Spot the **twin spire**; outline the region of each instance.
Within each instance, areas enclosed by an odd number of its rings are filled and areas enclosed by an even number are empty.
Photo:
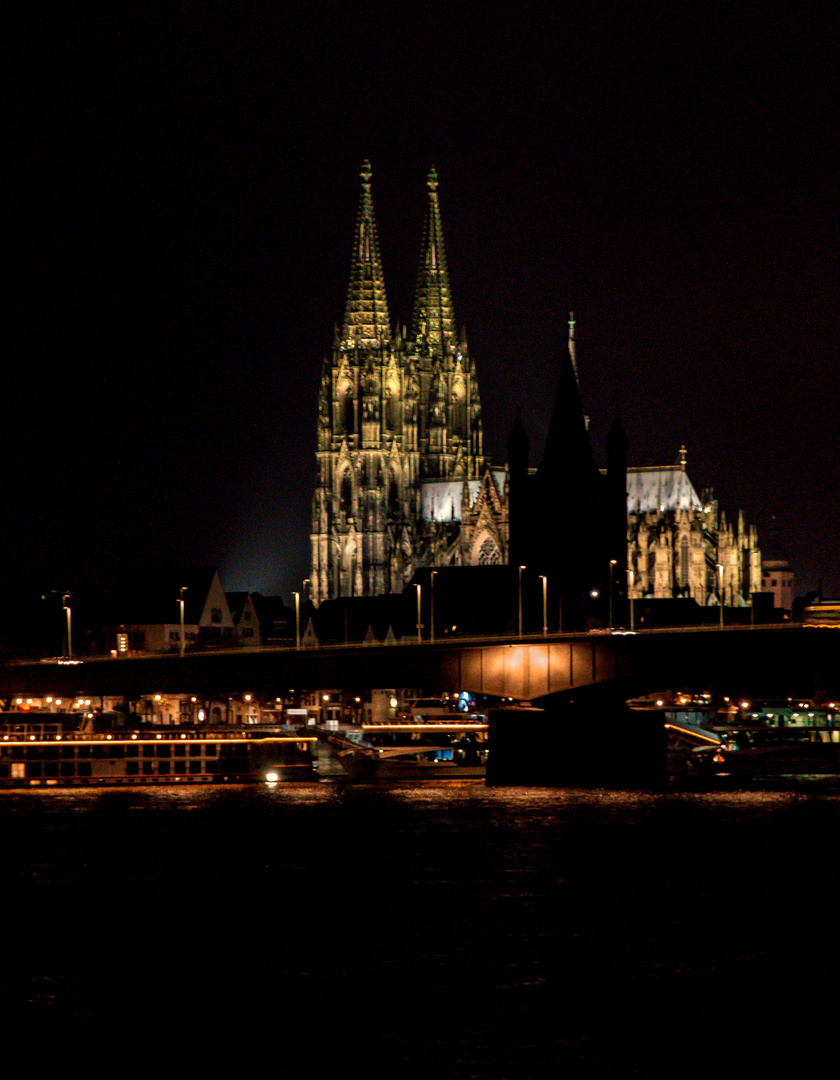
[[[453,309],[447,269],[437,189],[439,180],[433,167],[427,180],[428,201],[423,233],[422,247],[413,317],[412,337],[418,345],[427,344],[434,353],[456,345]]]
[[[361,170],[362,190],[361,203],[357,219],[347,303],[341,342],[347,348],[380,348],[390,341],[391,334],[378,239],[371,195],[371,170],[369,161],[364,161]]]
[[[371,166],[366,160],[361,169],[362,190],[360,207],[356,225],[347,304],[341,342],[345,348],[380,348],[391,341],[390,323],[371,194]],[[417,345],[438,353],[454,348],[456,343],[454,315],[446,261],[437,190],[438,182],[436,171],[432,168],[427,179],[428,201],[424,225],[419,272],[413,313],[412,338]]]

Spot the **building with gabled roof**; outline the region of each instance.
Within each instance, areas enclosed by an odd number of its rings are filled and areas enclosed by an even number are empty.
[[[127,644],[129,652],[154,652],[179,651],[181,647],[181,600],[183,607],[184,646],[220,646],[234,643],[234,624],[226,596],[215,568],[147,571],[124,583],[115,597],[113,611],[114,632],[127,635]]]
[[[244,591],[225,592],[233,624],[234,637],[237,643],[246,646],[258,646],[262,644],[260,624],[256,608],[251,593]]]

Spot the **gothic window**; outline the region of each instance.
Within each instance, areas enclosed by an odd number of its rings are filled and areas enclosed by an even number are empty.
[[[481,544],[478,553],[478,565],[497,565],[501,563],[501,554],[498,546],[494,539],[488,536]]]
[[[687,537],[683,537],[680,544],[680,586],[685,587],[689,585],[689,546]]]
[[[399,509],[399,487],[395,476],[391,473],[388,490],[388,509],[390,514],[395,515]]]
[[[655,542],[649,542],[647,557],[648,591],[653,592],[655,588],[655,577],[656,555]]]
[[[467,437],[467,405],[464,384],[462,380],[457,380],[453,389],[452,418],[452,433],[465,441]]]
[[[349,515],[352,511],[352,483],[349,469],[343,473],[340,488],[340,511]]]
[[[385,389],[385,407],[384,411],[385,431],[396,433],[399,429],[400,407],[400,396],[399,383],[394,379],[390,379]]]
[[[348,435],[354,433],[354,402],[352,393],[349,388],[342,401],[343,417],[342,415],[343,432]]]

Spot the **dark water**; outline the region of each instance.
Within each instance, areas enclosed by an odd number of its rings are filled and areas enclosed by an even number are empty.
[[[178,1072],[203,1066],[270,1069],[273,1075],[499,1077],[681,1075],[782,1066],[812,1077],[834,1069],[821,1061],[834,1051],[837,1023],[840,792],[817,784],[796,791],[675,795],[494,789],[477,785],[373,787],[317,786],[129,789],[0,793],[4,941],[0,1004],[7,1029],[39,1056],[84,1052],[89,1064]]]

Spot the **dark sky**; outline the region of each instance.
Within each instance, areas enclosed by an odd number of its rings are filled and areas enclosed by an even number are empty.
[[[343,313],[362,159],[369,157],[391,318],[408,322],[418,259],[427,170],[436,165],[455,306],[478,367],[488,446],[499,463],[518,407],[531,437],[534,464],[542,446],[567,311],[576,310],[581,383],[598,455],[616,409],[620,407],[634,464],[670,464],[684,442],[695,487],[713,486],[729,512],[742,508],[766,545],[775,536],[790,551],[800,586],[840,594],[840,359],[837,184],[838,44],[824,6],[709,3],[696,16],[665,4],[418,5],[310,4],[280,15],[281,5],[152,3],[140,5],[88,4],[55,13],[33,7],[9,32],[12,82],[6,130],[11,312],[4,418],[2,561],[5,583],[74,589],[107,582],[142,564],[219,565],[226,587],[290,591],[306,576],[319,368]]]

